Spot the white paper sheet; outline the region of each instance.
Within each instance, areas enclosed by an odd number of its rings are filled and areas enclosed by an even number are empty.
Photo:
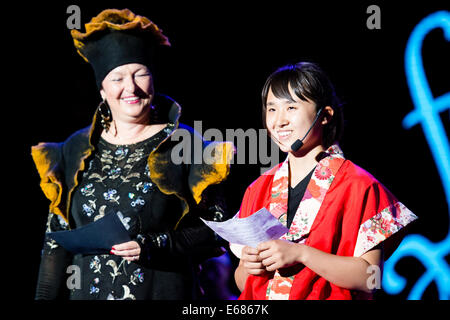
[[[230,243],[230,247],[229,245],[231,251],[236,257],[240,259],[242,254],[242,250],[244,246],[244,245]]]
[[[238,218],[236,217],[223,222],[217,222],[202,220],[205,224],[213,230],[224,239],[233,244],[246,245],[251,247],[255,247],[260,243],[266,241],[280,238],[284,234],[288,232],[288,228],[282,225],[266,208],[262,208],[250,216],[243,218]]]

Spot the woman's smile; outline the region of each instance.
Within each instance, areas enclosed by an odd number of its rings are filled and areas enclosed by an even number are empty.
[[[291,138],[293,130],[279,130],[278,132],[277,130],[278,140],[281,141],[287,141]]]
[[[137,96],[126,96],[128,97],[121,98],[121,100],[128,104],[137,104],[141,102],[141,98]]]

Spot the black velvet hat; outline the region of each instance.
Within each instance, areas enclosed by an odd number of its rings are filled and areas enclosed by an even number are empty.
[[[155,49],[159,46],[170,46],[168,39],[156,25],[147,18],[136,15],[129,10],[106,9],[84,26],[87,32],[83,33],[77,30],[72,30],[71,32],[77,52],[93,67],[98,88],[101,89],[101,84],[106,75],[113,69],[121,65],[132,63],[141,63],[152,69],[153,60]]]

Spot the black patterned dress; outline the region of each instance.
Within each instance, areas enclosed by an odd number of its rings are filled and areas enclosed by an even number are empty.
[[[80,284],[61,281],[58,286],[70,288],[70,299],[130,300],[141,299],[190,299],[197,296],[198,289],[195,283],[196,264],[193,260],[202,255],[202,248],[193,245],[197,240],[203,243],[208,242],[208,237],[214,242],[216,238],[196,219],[184,218],[176,232],[172,228],[179,219],[182,208],[181,202],[176,196],[162,193],[151,180],[147,159],[152,150],[169,134],[172,128],[168,127],[147,140],[132,145],[113,145],[100,138],[96,149],[88,163],[86,170],[82,172],[80,183],[74,191],[72,197],[71,214],[75,227],[83,226],[112,213],[118,214],[133,240],[139,235],[151,235],[157,245],[149,250],[143,248],[140,259],[135,262],[129,262],[121,257],[112,254],[94,255],[78,255],[72,256],[51,239],[46,238],[43,253],[47,258],[43,260],[45,275],[41,272],[36,298],[49,298],[56,278],[63,276],[68,265],[75,265],[81,276]],[[47,231],[57,231],[67,229],[67,224],[58,216],[50,213],[48,221]]]

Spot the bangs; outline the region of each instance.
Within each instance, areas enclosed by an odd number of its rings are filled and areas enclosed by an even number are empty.
[[[264,99],[263,104],[265,106],[267,101],[267,97],[269,90],[272,90],[273,95],[279,99],[285,99],[291,102],[297,101],[296,97],[304,101],[312,100],[314,103],[316,99],[309,89],[311,86],[310,80],[293,66],[288,66],[278,70],[268,80],[263,91],[263,95]],[[295,94],[296,98],[292,96],[291,92]]]

